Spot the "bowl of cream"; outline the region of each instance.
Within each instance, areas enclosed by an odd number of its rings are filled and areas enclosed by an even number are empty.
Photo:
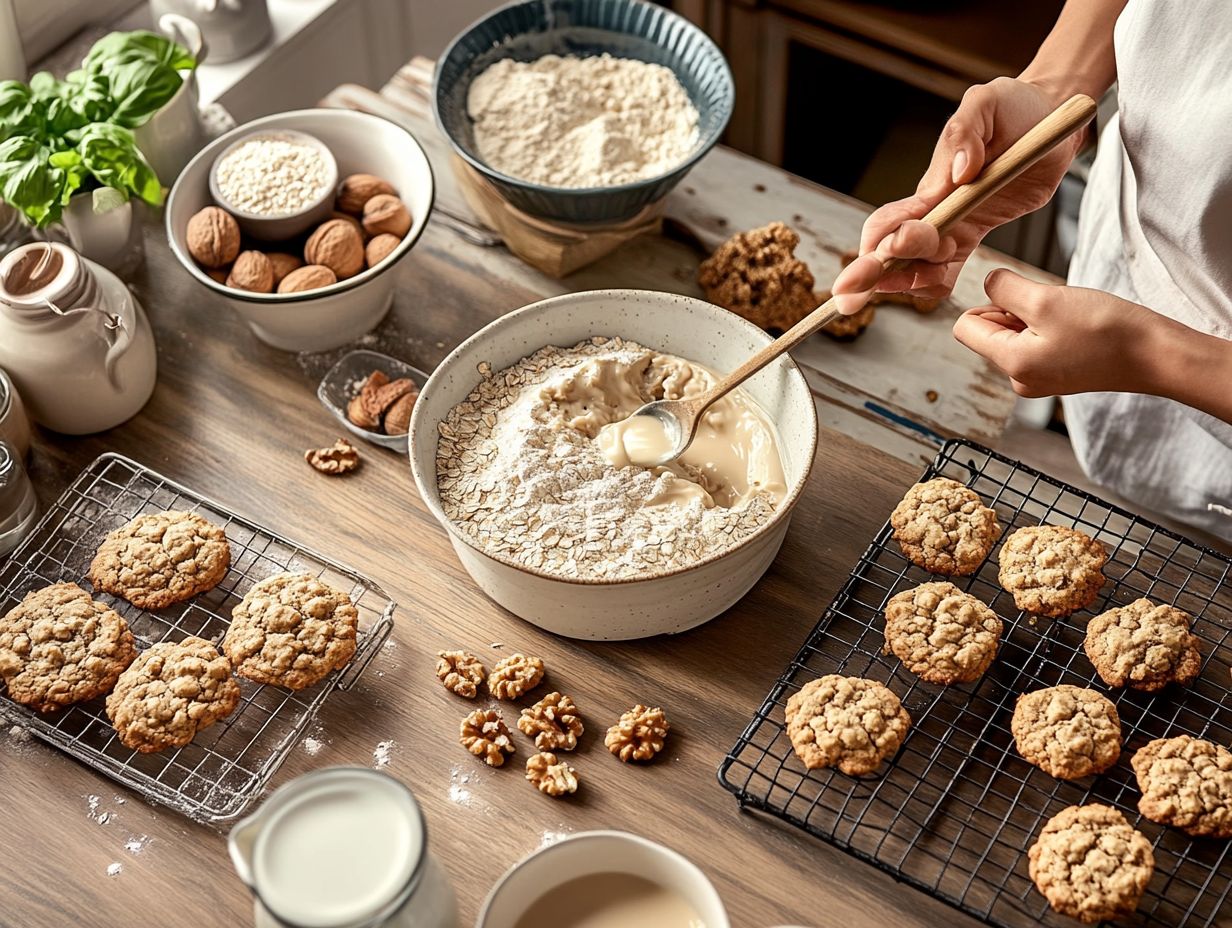
[[[457,347],[438,367],[422,390],[411,420],[410,462],[420,495],[447,533],[461,562],[484,593],[513,613],[553,633],[590,640],[622,640],[684,631],[717,616],[744,596],[773,562],[812,466],[819,431],[812,395],[801,372],[789,356],[778,359],[708,411],[688,452],[664,468],[634,464],[637,436],[612,429],[647,400],[695,395],[771,340],[763,331],[730,312],[697,299],[652,291],[608,290],[573,293],[532,304],[499,318]]]
[[[475,928],[531,928],[554,923],[586,926],[590,928],[729,928],[729,920],[716,890],[698,866],[668,848],[632,834],[613,830],[577,833],[530,854],[507,872],[487,897]]]

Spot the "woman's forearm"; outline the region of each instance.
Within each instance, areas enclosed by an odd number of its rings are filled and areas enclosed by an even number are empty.
[[[1020,79],[1038,85],[1060,100],[1077,93],[1084,93],[1096,99],[1100,98],[1117,78],[1113,42],[1113,27],[1127,0],[1068,0],[1051,32],[1042,44],[1034,59],[1022,73]]]
[[[1169,320],[1168,331],[1161,331],[1158,338],[1152,339],[1152,359],[1148,366],[1150,382],[1144,391],[1171,398],[1232,425],[1232,341],[1203,333]]]

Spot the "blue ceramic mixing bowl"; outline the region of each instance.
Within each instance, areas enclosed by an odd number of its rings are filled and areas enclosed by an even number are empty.
[[[641,0],[530,0],[500,7],[458,35],[437,63],[434,87],[434,108],[437,122],[457,153],[486,178],[510,204],[534,216],[571,223],[610,223],[628,219],[669,192],[717,141],[731,117],[734,99],[733,77],[723,54],[704,32],[674,12]],[[699,145],[685,161],[661,176],[613,187],[591,188],[548,187],[512,177],[483,164],[475,150],[472,125],[466,111],[467,92],[473,79],[503,57],[529,62],[548,54],[588,56],[606,52],[616,57],[633,58],[666,66],[675,73],[699,112]]]

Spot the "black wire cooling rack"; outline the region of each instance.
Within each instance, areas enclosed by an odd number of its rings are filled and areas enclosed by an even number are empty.
[[[1010,928],[1026,925],[1071,926],[1078,923],[1052,912],[1028,876],[1026,850],[1049,818],[1068,805],[1097,801],[1115,806],[1154,843],[1156,870],[1134,917],[1117,925],[1204,926],[1232,924],[1232,861],[1227,840],[1196,839],[1146,820],[1136,811],[1139,794],[1129,761],[1134,751],[1151,739],[1185,733],[1232,745],[1232,611],[1231,560],[1150,522],[970,442],[950,441],[922,477],[948,476],[973,488],[996,510],[1003,531],[1043,523],[1073,526],[1102,541],[1110,553],[1100,598],[1090,609],[1056,621],[1019,612],[997,581],[996,551],[973,576],[952,581],[991,605],[1005,624],[999,656],[980,681],[950,688],[924,683],[883,652],[883,606],[891,596],[931,578],[903,557],[885,524],[719,769],[719,779],[745,808],[768,813],[825,840],[991,925]],[[827,672],[878,679],[898,694],[914,722],[900,752],[871,776],[852,778],[831,769],[808,771],[795,756],[785,730],[784,706],[801,685]],[[1203,658],[1202,674],[1190,688],[1172,687],[1153,695],[1104,687],[1082,650],[1086,622],[1094,613],[1144,597],[1175,605],[1194,616]],[[1125,746],[1118,764],[1105,774],[1072,782],[1058,781],[1024,761],[1015,751],[1010,722],[1016,698],[1022,692],[1063,683],[1092,687],[1109,695],[1121,716]]]
[[[232,822],[257,798],[333,690],[350,688],[392,630],[395,603],[377,585],[360,574],[273,533],[122,456],[107,453],[92,463],[52,506],[23,545],[0,568],[0,616],[30,591],[57,582],[73,582],[90,589],[85,573],[104,535],[140,514],[171,509],[192,510],[225,529],[233,559],[224,580],[212,590],[158,612],[148,612],[107,594],[96,594],[126,619],[141,649],[162,641],[198,636],[218,643],[229,625],[231,611],[253,584],[281,571],[308,572],[350,595],[359,612],[357,652],[347,666],[309,688],[296,692],[239,678],[241,701],[230,716],[202,732],[185,748],[143,755],[123,747],[109,722],[102,697],[43,715],[6,698],[0,698],[0,718],[16,724],[140,794],[204,823]]]

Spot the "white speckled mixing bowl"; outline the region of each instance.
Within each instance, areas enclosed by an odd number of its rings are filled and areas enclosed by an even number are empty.
[[[411,467],[423,500],[449,534],[460,561],[483,591],[507,610],[553,633],[592,640],[631,639],[684,631],[719,615],[746,594],[774,560],[787,530],[793,508],[810,474],[819,429],[812,396],[802,373],[789,357],[780,358],[745,384],[745,388],[773,420],[778,430],[788,488],[786,499],[762,529],[720,555],[642,578],[611,581],[563,579],[484,552],[446,517],[440,502],[434,470],[439,422],[479,383],[478,364],[485,361],[499,371],[546,345],[570,346],[593,336],[617,336],[700,363],[719,372],[728,371],[771,340],[766,333],[736,315],[701,300],[660,292],[632,290],[608,290],[574,293],[534,303],[499,318],[463,342],[436,369],[417,400],[411,423]]]

